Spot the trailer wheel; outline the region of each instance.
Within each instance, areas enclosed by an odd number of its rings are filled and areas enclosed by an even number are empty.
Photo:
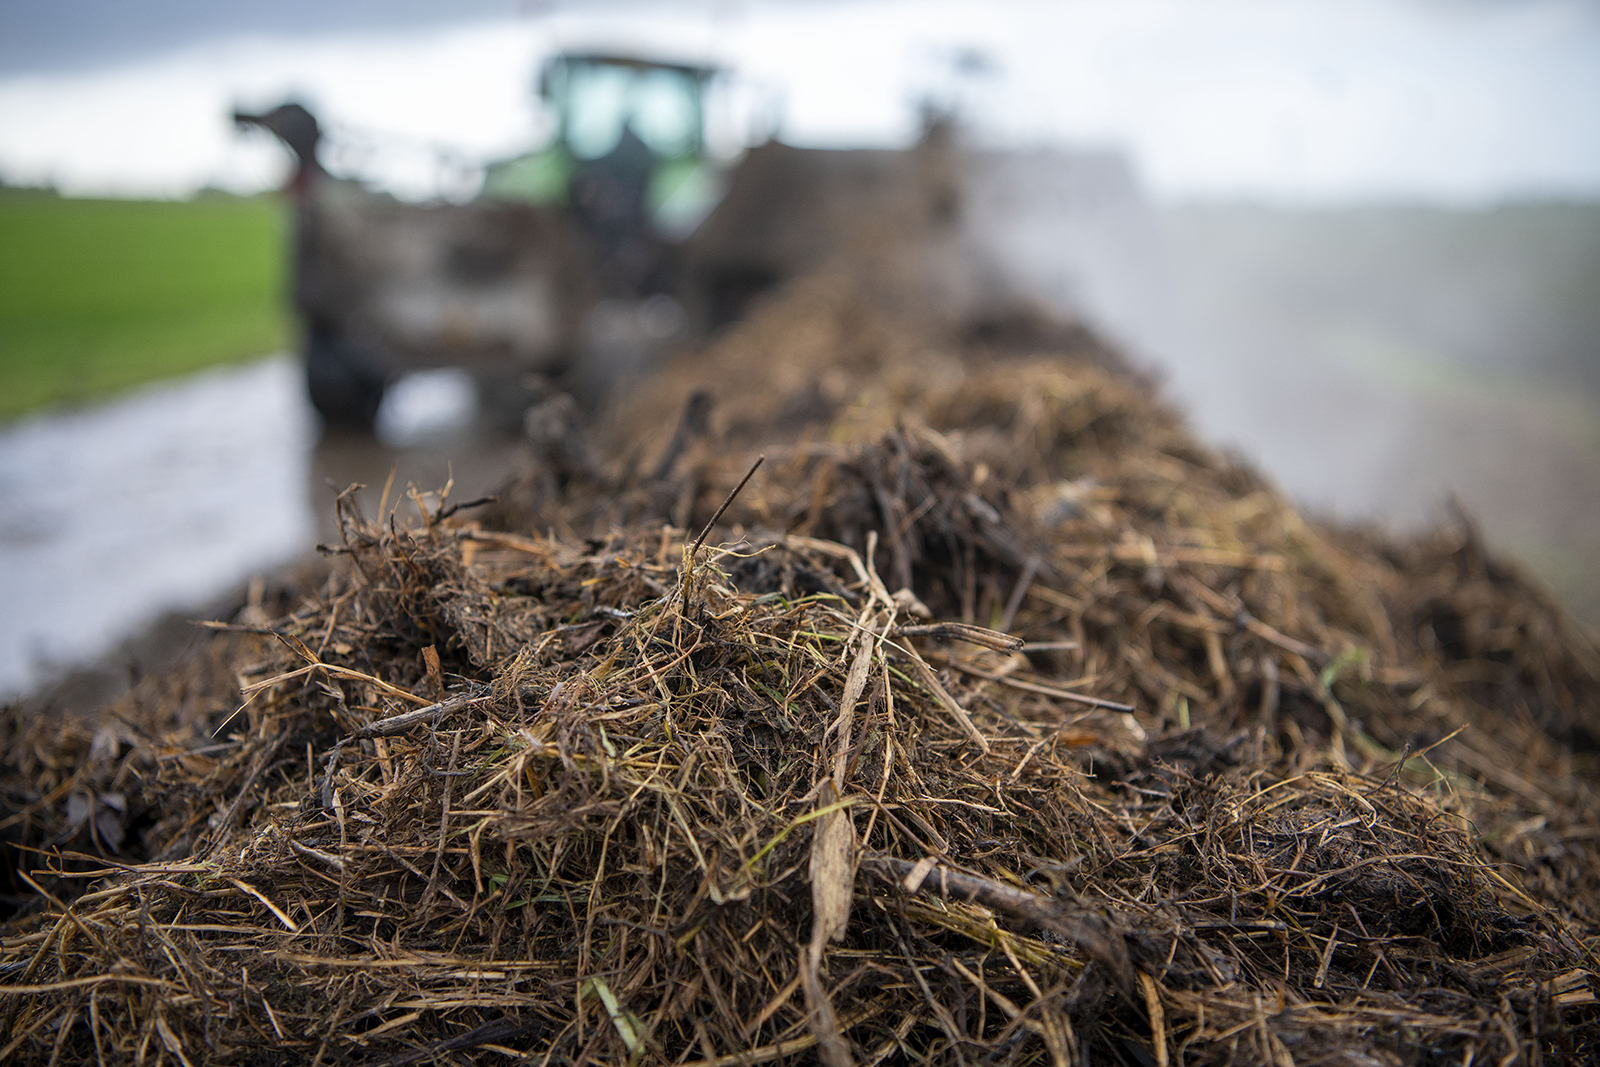
[[[312,404],[329,425],[371,432],[387,385],[387,377],[373,358],[341,335],[314,335],[306,341],[304,361],[308,394]]]

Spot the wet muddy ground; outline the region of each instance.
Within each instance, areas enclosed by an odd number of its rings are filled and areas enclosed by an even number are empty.
[[[98,658],[168,611],[191,612],[337,537],[332,506],[337,489],[358,482],[370,484],[370,510],[393,469],[396,489],[441,487],[453,476],[458,500],[493,492],[510,471],[516,453],[505,435],[433,419],[432,434],[422,412],[422,439],[392,445],[361,434],[325,434],[305,399],[298,360],[280,355],[249,365],[212,370],[188,379],[156,384],[91,409],[38,415],[0,429],[0,604],[0,696],[16,695]],[[186,638],[184,626],[166,626],[161,639],[128,652],[144,659]],[[113,675],[129,664],[111,663]]]

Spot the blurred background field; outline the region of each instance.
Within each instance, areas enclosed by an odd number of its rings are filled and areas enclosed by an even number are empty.
[[[170,202],[65,198],[38,191],[0,190],[0,419],[43,406],[102,398],[134,385],[281,350],[290,338],[283,294],[284,208],[275,196],[238,197],[220,194]]]
[[[1452,497],[1478,517],[1495,543],[1524,562],[1586,620],[1600,625],[1600,302],[1600,203],[1527,201],[1470,208],[1417,204],[1297,209],[1259,205],[1186,205],[1162,211],[1163,236],[1186,343],[1167,370],[1199,431],[1250,456],[1311,510],[1406,531],[1441,520]]]

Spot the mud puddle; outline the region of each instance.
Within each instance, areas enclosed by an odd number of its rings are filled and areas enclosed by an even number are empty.
[[[332,506],[337,490],[357,481],[372,486],[366,506],[373,509],[392,469],[396,488],[438,488],[454,476],[456,500],[483,495],[501,484],[516,458],[511,438],[476,426],[456,381],[408,383],[384,412],[387,442],[360,435],[325,434],[305,399],[297,360],[282,356],[149,387],[96,407],[37,415],[0,429],[0,604],[0,700],[31,691],[110,654],[120,643],[170,612],[192,612],[336,537]],[[186,640],[184,625],[162,625],[163,643]]]

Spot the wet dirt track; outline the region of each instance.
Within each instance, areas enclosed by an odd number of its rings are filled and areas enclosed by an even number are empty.
[[[396,491],[439,488],[454,475],[456,500],[483,495],[502,483],[515,457],[509,438],[468,427],[399,449],[361,435],[325,434],[304,398],[300,369],[293,357],[277,356],[253,364],[214,370],[177,382],[159,383],[102,405],[75,411],[41,414],[0,429],[0,599],[9,609],[0,616],[0,697],[16,695],[101,656],[167,611],[190,612],[337,537],[332,506],[337,489],[358,482],[369,484],[367,507],[373,511],[392,468]],[[163,642],[183,641],[185,627],[165,626]]]

